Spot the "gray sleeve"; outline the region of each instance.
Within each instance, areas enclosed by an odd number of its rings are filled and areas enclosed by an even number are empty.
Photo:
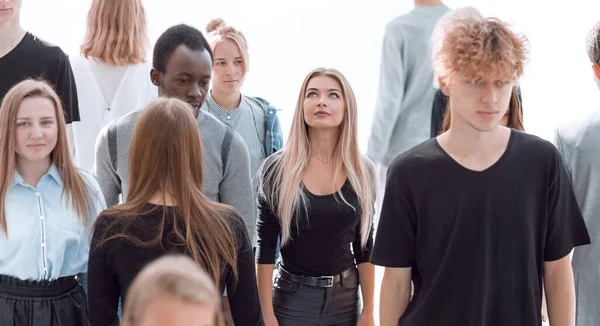
[[[246,146],[240,135],[235,131],[229,149],[229,153],[222,181],[219,186],[219,191],[221,202],[228,205],[232,206],[243,216],[247,226],[248,233],[253,244],[255,243],[256,218],[257,214],[257,204],[254,200],[253,189],[251,179],[249,154]]]
[[[398,35],[398,32],[388,27],[385,33],[382,50],[379,87],[376,105],[372,123],[371,134],[368,141],[367,155],[375,164],[379,164],[388,150],[394,127],[401,112],[401,106],[404,95],[406,73],[403,65],[402,50],[405,45],[403,35]]]
[[[114,168],[109,155],[108,128],[113,125],[111,123],[101,131],[96,140],[95,149],[95,160],[92,173],[98,182],[105,199],[106,205],[110,207],[119,203],[119,196],[121,193],[121,180]]]

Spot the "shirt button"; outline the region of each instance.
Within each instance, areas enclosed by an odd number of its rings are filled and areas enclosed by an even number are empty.
[[[226,117],[227,120],[230,120],[231,118],[230,114],[229,116],[228,114]]]

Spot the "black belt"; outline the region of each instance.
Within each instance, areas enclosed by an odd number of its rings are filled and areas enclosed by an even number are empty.
[[[282,278],[304,285],[315,287],[323,287],[328,288],[339,282],[341,280],[351,276],[356,275],[357,271],[356,266],[352,266],[338,274],[333,276],[321,276],[317,277],[309,276],[301,276],[293,274],[287,271],[278,263],[277,268]]]

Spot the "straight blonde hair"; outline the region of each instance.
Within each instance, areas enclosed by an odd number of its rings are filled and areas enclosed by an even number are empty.
[[[344,118],[340,126],[339,138],[334,150],[334,180],[339,175],[345,172],[351,185],[359,200],[360,207],[352,207],[361,212],[361,246],[366,246],[372,226],[374,209],[376,182],[373,164],[359,152],[357,131],[358,121],[356,100],[352,89],[345,77],[336,69],[318,68],[309,73],[302,84],[288,140],[283,149],[278,153],[264,161],[261,174],[260,196],[272,207],[279,218],[281,227],[281,242],[283,247],[291,238],[291,224],[293,219],[298,224],[301,207],[307,207],[308,203],[306,191],[301,185],[302,175],[311,155],[311,150],[308,138],[308,129],[305,122],[303,105],[305,93],[310,80],[319,76],[327,76],[337,81],[341,85],[345,106]],[[341,189],[336,192],[336,196],[342,199],[345,204],[352,206],[344,199]]]
[[[11,88],[3,99],[0,109],[0,230],[8,237],[5,199],[13,181],[17,155],[15,150],[16,136],[16,123],[19,110],[23,101],[28,98],[46,98],[54,105],[57,124],[57,143],[50,155],[52,163],[56,166],[63,181],[63,188],[61,196],[67,196],[70,200],[71,208],[75,209],[83,225],[86,225],[89,219],[88,213],[92,203],[88,187],[81,175],[78,168],[73,164],[68,145],[64,115],[60,99],[52,87],[47,82],[28,79],[21,82]]]
[[[105,63],[122,66],[144,62],[149,45],[145,12],[141,0],[93,0],[88,15],[88,25],[84,41],[81,47],[81,52],[86,59],[91,56]]]
[[[150,263],[137,275],[128,291],[128,295],[124,307],[123,326],[138,326],[142,321],[147,309],[151,302],[164,297],[178,299],[186,303],[200,304],[208,307],[214,311],[213,326],[226,326],[221,308],[221,296],[207,273],[189,257],[182,255],[166,255]]]
[[[162,244],[163,238],[163,228],[168,221],[174,219],[174,234],[184,245],[195,261],[205,269],[218,285],[224,268],[230,267],[236,280],[238,276],[235,234],[240,234],[245,225],[242,219],[232,207],[209,200],[202,192],[204,164],[204,158],[201,139],[198,127],[189,104],[174,98],[158,98],[144,108],[137,123],[133,136],[129,153],[129,191],[127,195],[127,201],[123,204],[110,207],[101,214],[95,225],[99,224],[103,215],[123,217],[115,220],[100,237],[97,247],[113,239],[123,238],[141,246],[150,246]],[[126,231],[136,222],[140,222],[139,217],[155,211],[156,207],[148,211],[148,204],[158,191],[164,200],[168,194],[176,203],[174,216],[167,215],[164,209],[160,226],[152,240],[145,242]],[[122,221],[126,226],[111,236],[107,235],[112,226]],[[158,133],[157,126],[161,129]]]

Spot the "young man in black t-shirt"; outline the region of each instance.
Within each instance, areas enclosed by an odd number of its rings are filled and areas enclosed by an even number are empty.
[[[22,28],[20,24],[20,16],[21,0],[13,0],[9,1],[0,1],[0,102],[11,87],[27,78],[43,78],[53,85],[62,101],[64,112],[67,123],[80,120],[78,106],[76,88],[72,71],[67,56],[59,47],[46,43]]]
[[[575,302],[573,276],[569,254],[575,246],[588,244],[590,240],[573,192],[569,177],[562,160],[553,144],[536,137],[498,125],[507,110],[513,86],[522,73],[527,51],[525,40],[514,33],[498,20],[484,17],[474,8],[458,9],[440,21],[434,34],[433,66],[443,91],[449,97],[452,119],[449,131],[417,146],[396,158],[388,172],[385,196],[371,261],[386,268],[383,280],[381,298],[381,325],[424,326],[450,325],[471,326],[522,326],[541,325],[542,281],[545,286],[551,325],[574,325]],[[414,298],[410,299],[411,279],[414,283]]]

